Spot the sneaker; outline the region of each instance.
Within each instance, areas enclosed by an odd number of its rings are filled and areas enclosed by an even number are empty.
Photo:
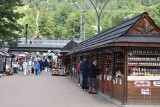
[[[85,93],[87,90],[88,89],[84,89]]]

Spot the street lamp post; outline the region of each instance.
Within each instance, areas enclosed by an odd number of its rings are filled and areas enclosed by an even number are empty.
[[[26,27],[25,37],[26,35],[26,41],[25,41],[27,45],[28,32],[28,25],[27,23],[25,27]]]
[[[83,30],[82,26],[83,14],[83,10],[81,8],[80,13],[81,13],[80,18],[80,35],[83,41],[83,36],[82,31],[83,33],[82,29]]]
[[[75,3],[78,8],[78,11],[80,11],[80,36],[81,40],[85,40],[85,37],[83,37],[83,21],[82,23],[83,19],[83,11],[85,11],[81,8],[80,7],[77,3],[76,1]],[[84,36],[85,36],[85,35],[84,34]]]
[[[92,1],[90,0],[89,0],[93,6],[96,12],[98,21],[98,27],[97,25],[98,29],[98,35],[100,32],[100,20],[102,12],[104,8],[108,2],[110,0],[107,0],[100,11],[100,14],[98,11],[96,7]]]

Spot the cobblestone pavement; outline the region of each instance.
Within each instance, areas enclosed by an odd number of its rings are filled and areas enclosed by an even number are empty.
[[[87,92],[83,92],[75,81],[68,76],[69,77],[59,76],[53,76],[49,73],[45,73],[39,76],[31,75],[23,76],[23,74],[16,75],[12,76],[4,76],[0,78],[0,107],[116,107],[116,106],[112,104],[104,98],[96,94],[97,95],[92,95]]]

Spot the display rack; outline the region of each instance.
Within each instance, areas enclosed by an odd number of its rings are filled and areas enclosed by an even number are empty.
[[[111,70],[112,56],[112,53],[108,53],[110,52],[106,53],[105,54],[105,63],[104,61],[105,72],[104,73],[108,75],[111,75],[112,71]]]
[[[128,53],[128,75],[131,76],[160,76],[160,51],[158,50],[146,50],[142,49],[144,50],[129,50]]]
[[[121,71],[122,75],[124,72],[124,53],[122,52],[116,52],[115,55],[115,71],[118,72],[116,71]]]
[[[102,56],[100,53],[98,56],[98,67],[102,70],[103,65],[103,61]]]
[[[105,79],[104,86],[105,90],[110,92],[112,89],[112,85],[111,81],[112,77],[112,64],[111,66],[112,62],[112,53],[110,52],[106,52],[104,56],[104,60],[105,58],[104,63],[104,81]]]

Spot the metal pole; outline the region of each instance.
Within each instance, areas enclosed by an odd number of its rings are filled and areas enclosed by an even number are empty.
[[[81,40],[83,40],[85,39],[81,36],[83,36],[82,31],[83,33],[82,29],[83,31],[82,25],[83,13],[83,12],[84,11],[80,10],[81,13],[80,18],[81,22],[80,20],[80,36]]]
[[[84,24],[84,29],[83,33],[84,37],[84,42],[86,38],[85,33],[86,32],[85,29],[85,21]]]
[[[100,15],[97,16],[98,20],[98,35],[100,32]]]
[[[28,24],[26,24],[26,35],[25,33],[26,39],[26,43],[27,45],[27,41],[28,33]]]
[[[81,7],[76,3],[78,2],[75,2],[76,6],[78,7],[78,11],[80,11],[80,39],[83,40],[84,40],[83,33],[83,25],[82,27],[83,23],[82,20],[83,22],[83,11]]]
[[[98,21],[98,27],[97,25],[98,29],[98,35],[100,32],[100,20],[102,12],[104,8],[108,2],[110,0],[107,0],[100,11],[100,13],[98,13],[97,9],[93,2],[90,0],[89,0],[93,6],[96,12]]]

